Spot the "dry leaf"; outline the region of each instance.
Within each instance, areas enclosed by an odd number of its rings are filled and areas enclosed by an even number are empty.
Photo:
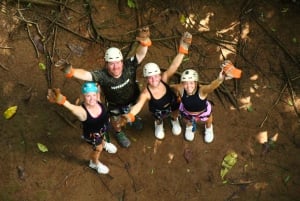
[[[187,163],[191,162],[193,155],[193,153],[191,149],[187,148],[185,148],[184,151],[184,157]]]
[[[261,144],[265,144],[264,143],[268,142],[268,135],[267,131],[262,131],[261,133],[260,131],[256,137],[257,141]]]

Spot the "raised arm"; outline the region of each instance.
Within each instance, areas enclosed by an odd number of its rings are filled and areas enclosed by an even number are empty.
[[[152,44],[152,43],[150,39],[150,34],[149,27],[144,27],[140,29],[139,28],[138,36],[137,34],[136,40],[139,41],[139,45],[136,50],[136,56],[139,64],[140,64],[145,57],[147,53],[148,49]]]
[[[202,99],[206,98],[208,94],[212,92],[221,85],[224,80],[225,76],[222,70],[219,74],[218,78],[213,81],[208,85],[200,85],[200,89],[199,94]]]
[[[83,69],[75,68],[73,68],[71,62],[70,64],[67,60],[61,59],[55,63],[55,66],[60,68],[64,73],[66,78],[68,78],[75,77],[75,78],[87,81],[93,81],[91,72],[87,71]]]
[[[144,89],[144,90],[140,95],[138,101],[135,105],[131,107],[131,109],[129,113],[133,114],[135,116],[141,111],[145,103],[149,100],[150,100],[150,96],[148,91],[146,90],[148,89]]]
[[[72,114],[76,116],[80,121],[85,121],[87,117],[87,113],[86,112],[81,106],[75,105],[69,102],[63,94],[61,94],[60,89],[52,89],[54,90],[50,91],[47,97],[48,101],[52,103],[56,103],[63,106],[68,109],[68,110],[72,112]]]
[[[135,121],[135,117],[142,109],[145,103],[151,99],[150,95],[146,88],[145,88],[143,92],[140,95],[137,103],[131,107],[131,109],[128,114],[126,114],[122,115],[123,121],[122,119],[121,123],[123,127],[127,122],[133,122]]]
[[[164,82],[168,82],[171,77],[175,74],[181,64],[183,60],[184,56],[188,54],[188,50],[191,44],[192,40],[192,36],[189,32],[185,32],[182,36],[180,42],[179,51],[178,49],[178,54],[176,55],[168,69],[163,73],[162,74],[162,79]]]

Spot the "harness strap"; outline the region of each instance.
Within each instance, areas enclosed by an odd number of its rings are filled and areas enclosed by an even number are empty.
[[[204,122],[205,121],[206,121],[211,114],[212,108],[211,103],[208,101],[206,101],[207,106],[206,110],[200,113],[201,114],[194,115],[192,114],[184,108],[183,104],[181,102],[180,105],[179,110],[181,115],[185,118],[187,119],[193,123],[194,120],[195,122],[199,121],[199,120]]]
[[[156,109],[154,113],[155,114],[153,114],[156,119],[161,120],[165,118],[170,116],[171,111],[171,107],[167,107],[169,108],[162,110],[158,110]]]

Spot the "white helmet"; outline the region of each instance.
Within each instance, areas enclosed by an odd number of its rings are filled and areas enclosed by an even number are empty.
[[[118,48],[114,47],[110,47],[112,48],[107,49],[105,55],[105,61],[108,62],[120,61],[124,59],[123,58],[121,51]]]
[[[186,70],[182,73],[181,78],[181,82],[188,81],[198,81],[198,74],[195,70],[189,69],[187,70]]]
[[[143,71],[143,76],[146,77],[156,75],[161,74],[161,71],[158,65],[154,63],[148,63],[144,66]]]

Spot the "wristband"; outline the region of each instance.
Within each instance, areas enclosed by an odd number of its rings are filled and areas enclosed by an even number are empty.
[[[188,54],[188,50],[182,46],[180,46],[179,49],[179,53],[186,54]]]
[[[71,66],[70,72],[66,73],[65,76],[67,78],[72,78],[74,74],[74,70]]]
[[[135,121],[135,117],[132,113],[128,113],[127,116],[130,121],[130,122],[134,122]]]
[[[152,42],[149,38],[144,41],[140,41],[140,44],[145,47],[148,47],[152,45]]]
[[[57,101],[57,104],[62,105],[66,102],[66,96],[61,95],[59,98],[59,101]]]

